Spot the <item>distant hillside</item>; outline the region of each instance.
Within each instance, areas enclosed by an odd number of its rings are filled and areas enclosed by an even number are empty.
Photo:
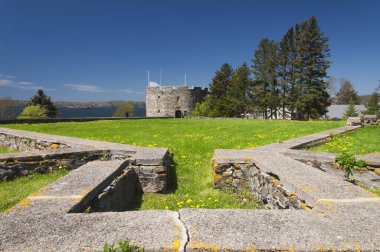
[[[74,102],[56,101],[58,102],[54,102],[55,106],[59,108],[90,108],[109,107],[114,107],[116,106],[118,102],[125,102],[123,101],[113,101],[93,102]],[[134,105],[134,106],[139,107],[145,106],[145,102],[138,102],[128,101]]]
[[[90,117],[111,117],[116,109],[117,103],[126,101],[117,101],[95,102],[65,102],[59,101],[53,103],[57,107],[60,118],[67,118]],[[0,120],[15,119],[22,111],[26,105],[28,101],[20,100],[13,100],[13,106],[7,108],[7,114],[3,116],[0,115]],[[145,102],[131,102],[134,106],[134,116],[143,117],[145,116]]]

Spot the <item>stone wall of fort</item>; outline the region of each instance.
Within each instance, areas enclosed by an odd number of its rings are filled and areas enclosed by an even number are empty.
[[[146,117],[186,117],[194,109],[197,102],[202,102],[204,98],[208,92],[207,88],[196,87],[180,86],[158,86],[154,87],[147,87],[146,92]]]

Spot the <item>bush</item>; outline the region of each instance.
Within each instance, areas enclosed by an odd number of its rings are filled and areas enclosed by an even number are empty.
[[[196,103],[196,105],[194,109],[191,114],[193,116],[198,116],[205,117],[209,116],[209,109],[207,101],[205,101],[201,103]]]
[[[134,104],[130,102],[117,102],[116,107],[116,109],[113,114],[113,117],[126,117],[126,112],[128,112],[128,116],[133,116]]]
[[[43,90],[39,89],[37,92],[37,94],[32,97],[30,102],[28,102],[27,106],[38,105],[39,105],[46,109],[46,113],[47,117],[49,117],[53,118],[58,116],[58,113],[57,109],[51,101],[51,98],[46,95],[45,94]]]
[[[353,175],[353,169],[356,168],[363,168],[367,165],[365,161],[356,159],[353,155],[346,152],[344,152],[337,157],[335,161],[345,170],[345,176],[347,180],[351,180],[351,178]]]
[[[26,107],[25,107],[21,114],[18,117],[18,119],[44,119],[48,118],[47,111],[47,109],[46,108],[39,105],[31,105]]]

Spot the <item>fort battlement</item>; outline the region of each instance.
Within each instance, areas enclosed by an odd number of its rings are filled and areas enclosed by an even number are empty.
[[[148,86],[146,90],[146,117],[178,117],[176,118],[186,117],[195,107],[196,103],[202,102],[204,98],[208,93],[208,89],[203,87],[199,87],[177,86]]]

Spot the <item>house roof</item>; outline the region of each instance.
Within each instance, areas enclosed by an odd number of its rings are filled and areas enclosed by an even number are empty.
[[[346,111],[349,105],[332,105],[328,107],[328,111],[326,115],[331,119],[342,119],[342,118]],[[355,105],[355,110],[360,114],[358,115],[363,115],[362,111],[366,110],[366,107],[363,105]]]

